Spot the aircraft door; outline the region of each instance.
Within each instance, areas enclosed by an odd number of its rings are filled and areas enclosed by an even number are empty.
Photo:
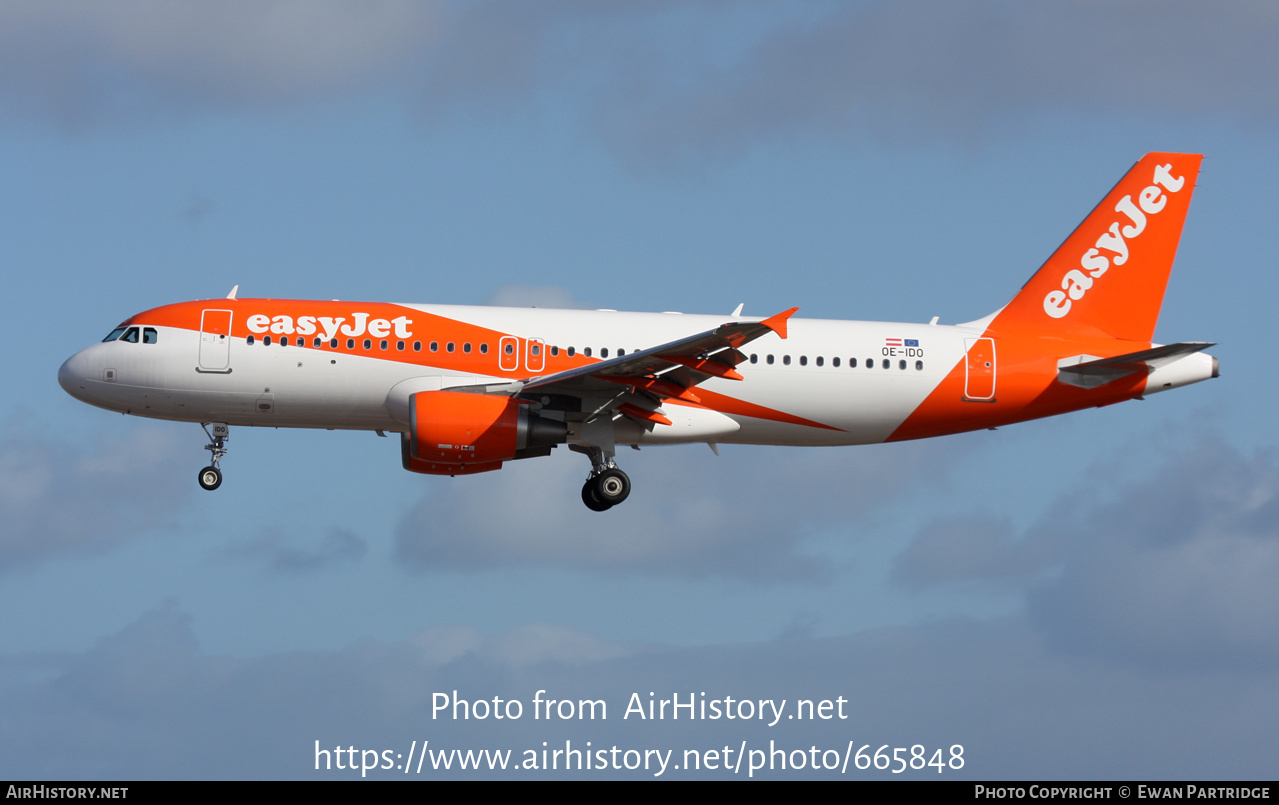
[[[210,309],[202,312],[199,352],[199,371],[230,373],[229,356],[232,318],[233,314],[231,310],[215,310]]]
[[[530,372],[540,372],[544,370],[546,345],[542,339],[528,339],[526,343],[527,354],[525,360],[526,369]]]
[[[500,339],[499,348],[499,367],[502,372],[513,372],[517,371],[520,357],[518,339],[510,336],[504,336]]]
[[[964,400],[972,401],[993,401],[995,393],[996,371],[996,356],[993,338],[966,339],[967,354],[965,390]]]

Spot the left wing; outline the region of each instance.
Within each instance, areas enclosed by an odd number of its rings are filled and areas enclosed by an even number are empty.
[[[523,390],[546,390],[551,386],[556,391],[608,388],[600,383],[659,377],[687,389],[713,377],[741,380],[741,375],[733,368],[745,359],[738,348],[773,331],[783,339],[787,337],[787,321],[799,308],[793,308],[762,321],[727,323],[711,330],[658,346],[547,376],[533,377],[523,381]]]
[[[591,416],[615,409],[642,422],[670,425],[670,421],[660,409],[660,401],[673,398],[695,403],[700,402],[693,388],[713,377],[735,380],[744,379],[735,367],[746,359],[738,348],[771,332],[786,339],[788,319],[797,311],[797,307],[759,321],[726,323],[713,329],[654,347],[549,375],[532,377],[508,383],[453,389],[457,391],[470,391],[524,396],[536,392],[541,395],[562,395],[579,398],[594,398],[602,403],[590,411]]]

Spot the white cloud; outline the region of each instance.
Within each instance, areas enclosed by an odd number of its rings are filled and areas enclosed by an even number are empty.
[[[283,528],[266,529],[253,539],[228,543],[220,552],[222,556],[239,559],[264,560],[271,569],[293,573],[311,571],[338,564],[360,562],[368,551],[367,541],[347,529],[332,527],[327,530],[321,539],[300,538]]]
[[[626,502],[602,514],[589,511],[577,500],[589,466],[583,457],[561,455],[510,463],[497,473],[431,480],[421,500],[407,513],[396,530],[397,554],[417,568],[486,568],[515,565],[546,565],[695,577],[718,575],[773,581],[823,576],[830,568],[823,559],[803,553],[803,542],[831,525],[863,521],[898,500],[906,487],[895,479],[913,477],[915,492],[944,471],[961,448],[954,441],[841,448],[767,448],[724,445],[718,458],[705,445],[647,448],[640,454],[623,450],[617,461],[632,476],[633,490]]]
[[[584,309],[590,306],[577,300],[569,289],[559,286],[537,286],[517,284],[506,284],[497,287],[484,302],[485,305],[513,307],[534,307],[552,309]]]
[[[842,752],[848,743],[944,749],[963,745],[964,769],[946,768],[941,779],[1268,778],[1271,769],[1256,749],[1279,741],[1273,713],[1279,703],[1276,672],[1228,668],[1185,673],[1164,669],[1135,673],[1126,665],[1056,651],[1020,619],[975,622],[952,620],[823,639],[797,638],[741,645],[632,649],[583,655],[579,647],[597,640],[556,627],[540,627],[472,640],[477,649],[428,662],[423,645],[457,638],[436,630],[403,644],[366,641],[335,651],[281,653],[240,660],[201,652],[187,615],[167,602],[85,652],[37,658],[0,654],[1,772],[10,777],[122,779],[183,778],[356,778],[360,771],[316,770],[316,745],[408,753],[410,742],[428,740],[433,748],[535,750],[564,745],[673,750],[681,762],[683,750],[746,746],[748,750],[828,748]],[[689,696],[797,701],[843,698],[844,719],[759,721],[622,718],[633,693],[646,703],[651,692],[656,699]],[[524,715],[519,720],[455,719],[434,712],[435,693],[453,696],[469,700],[520,699]],[[532,698],[540,690],[542,699],[606,701],[607,719],[533,719]],[[552,632],[560,634],[539,662],[513,661],[502,647]],[[671,770],[666,775],[676,779],[733,776],[731,772]],[[762,775],[782,779],[840,776],[806,769]],[[573,773],[584,778],[651,776],[651,771]],[[491,776],[487,772],[432,772],[418,778]],[[370,774],[405,779],[402,769]],[[932,767],[916,776],[937,779]]]
[[[1019,535],[1003,520],[980,514],[941,518],[922,530],[896,563],[896,577],[912,586],[1016,584],[1027,591],[1030,620],[1060,647],[1159,666],[1229,666],[1255,664],[1279,668],[1279,625],[1270,614],[1279,610],[1279,589],[1271,582],[1279,573],[1279,465],[1271,452],[1243,456],[1218,438],[1205,438],[1191,451],[1164,457],[1150,476],[1136,481],[1120,466],[1094,469],[1083,484],[1066,492],[1035,525]]]
[[[168,4],[154,0],[115,3],[11,1],[0,6],[0,95],[16,107],[72,124],[142,112],[253,108],[390,90],[431,118],[457,109],[503,114],[548,97],[561,99],[620,154],[665,159],[677,154],[718,155],[765,140],[801,137],[970,140],[989,137],[1057,110],[1095,118],[1222,116],[1234,122],[1273,124],[1279,119],[1279,57],[1271,45],[1279,31],[1279,13],[1272,4],[1241,0],[1208,5],[1188,0],[1019,4],[988,0],[793,5],[686,2],[471,4],[331,0]]]
[[[271,104],[329,96],[385,78],[404,68],[433,37],[438,5],[398,0],[378,0],[374,2],[282,0],[176,4],[150,0],[109,3],[84,2],[44,3],[33,0],[8,0],[0,8],[0,94],[19,106],[73,125],[98,117],[167,107],[176,109]]]
[[[0,436],[0,521],[5,525],[0,535],[0,570],[55,557],[100,553],[157,528],[173,526],[194,485],[174,429],[141,425],[124,437],[105,438],[86,445],[72,445],[34,434],[30,423],[9,422]]]
[[[1279,56],[1271,45],[1279,31],[1279,10],[1271,4],[1245,1],[1206,5],[1188,0],[1143,0],[1121,3],[1081,0],[1049,4],[1021,4],[990,0],[914,0],[894,3],[844,3],[802,24],[776,24],[727,68],[705,63],[689,65],[678,84],[657,71],[630,71],[636,78],[610,101],[599,101],[593,115],[611,141],[629,153],[660,155],[690,151],[703,156],[765,140],[811,136],[840,139],[874,136],[887,143],[940,139],[965,142],[997,136],[1009,127],[1032,126],[1042,113],[1064,112],[1073,117],[1174,120],[1203,115],[1222,116],[1235,122],[1279,122]]]

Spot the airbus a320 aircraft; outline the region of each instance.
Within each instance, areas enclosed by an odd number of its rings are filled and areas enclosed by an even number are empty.
[[[955,325],[792,319],[796,307],[763,319],[691,315],[235,298],[178,303],[136,314],[60,367],[59,382],[73,397],[111,411],[202,424],[213,461],[197,475],[205,490],[219,488],[229,425],[355,429],[400,433],[403,468],[419,473],[453,476],[497,470],[507,461],[548,455],[559,443],[590,458],[591,470],[580,496],[589,508],[601,512],[626,500],[632,484],[614,460],[617,446],[702,442],[783,445],[850,445],[923,438],[986,428],[1110,404],[1219,376],[1217,360],[1202,352],[1210,343],[1155,344],[1151,341],[1202,156],[1154,152],[1135,165],[1005,307],[979,320]]]

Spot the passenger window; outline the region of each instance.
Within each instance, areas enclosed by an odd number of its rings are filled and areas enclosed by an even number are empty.
[[[907,363],[904,359],[899,361],[899,369],[904,371],[907,367]]]
[[[769,366],[774,364],[774,355],[768,354],[766,357],[766,362]]]
[[[380,349],[384,351],[388,348],[388,340],[380,340]]]
[[[836,357],[835,356],[832,360],[832,366],[836,368],[840,367],[840,358]]]
[[[541,352],[539,344],[531,344],[530,347],[530,354],[535,357],[540,356]],[[469,351],[469,345],[467,345],[466,351],[470,352]]]
[[[575,357],[575,347],[571,346],[567,348],[567,353],[568,357]]]
[[[802,366],[806,366],[807,364],[807,357],[805,356],[800,356],[799,361],[800,365]]]
[[[403,351],[405,348],[405,341],[397,341],[397,351]]]
[[[608,358],[609,354],[609,350],[606,348],[602,348],[600,353],[602,358]]]
[[[348,338],[346,344],[346,349],[354,349],[355,345],[354,339]]]
[[[481,343],[479,350],[481,354],[488,354],[489,349],[487,343]]]
[[[157,329],[150,327],[145,327],[143,331],[143,342],[147,344],[153,344],[157,343],[158,337]]]
[[[446,351],[449,353],[453,353],[455,350],[455,342],[447,342],[446,347]]]
[[[413,349],[416,353],[421,351],[421,341],[413,341]]]
[[[434,353],[438,351],[438,342],[431,341],[429,345],[429,351]]]
[[[272,341],[271,335],[266,335],[263,339],[263,344],[269,346]]]
[[[552,346],[550,349],[550,355],[553,357],[557,357],[559,354],[559,346]]]
[[[466,342],[463,346],[463,352],[467,354],[471,353],[472,349],[472,346],[470,342]]]
[[[882,364],[884,369],[889,369],[890,367],[890,360],[888,359],[883,359]]]
[[[321,348],[323,342],[320,337],[313,338],[313,348]]]
[[[758,355],[756,354],[751,354],[749,359],[751,364],[756,364],[758,361]]]
[[[915,364],[916,371],[917,370],[922,371],[923,367],[923,364],[922,360],[917,360]]]
[[[510,343],[504,344],[504,353],[507,355],[512,355],[514,352],[514,345]]]
[[[288,346],[289,344],[289,338],[287,337],[282,337],[280,340],[280,345],[283,346]]]
[[[113,330],[103,339],[103,343],[114,341],[120,338],[121,335],[125,332],[126,328],[122,327],[118,327]]]
[[[255,335],[248,335],[245,342],[249,345],[253,345],[255,342]]]
[[[330,347],[336,350],[339,346],[339,341],[337,338],[333,338],[330,342]]]
[[[783,364],[786,365],[790,365],[791,361],[791,356],[787,355],[783,356]]]
[[[367,350],[371,349],[372,344],[371,339],[364,339],[363,344],[363,349]]]
[[[586,347],[583,351],[583,355],[586,357],[590,357],[592,356],[592,352],[590,347]]]

